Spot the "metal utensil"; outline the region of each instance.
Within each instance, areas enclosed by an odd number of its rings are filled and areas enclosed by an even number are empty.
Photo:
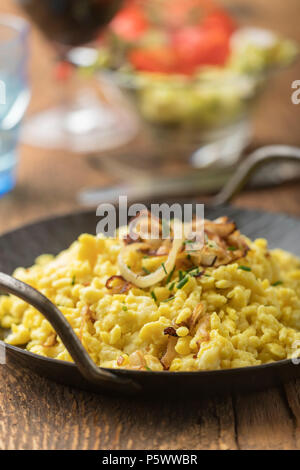
[[[236,171],[225,186],[217,195],[212,202],[215,205],[221,205],[230,202],[235,195],[244,187],[254,173],[259,169],[271,162],[296,162],[300,163],[300,148],[286,145],[271,145],[269,146],[265,146],[258,149],[253,152],[239,165]]]
[[[98,367],[94,363],[78,338],[70,325],[59,309],[48,299],[34,288],[4,273],[0,273],[0,287],[1,291],[15,295],[28,303],[38,310],[49,322],[58,333],[62,341],[85,379],[92,383],[101,384],[104,388],[108,382],[110,390],[115,387],[119,390],[123,388],[126,393],[133,393],[139,391],[139,386],[129,379],[119,377],[108,371]]]
[[[218,174],[214,175],[203,173],[201,177],[198,171],[194,170],[179,177],[160,177],[159,175],[155,178],[140,178],[139,184],[123,184],[107,188],[84,188],[79,194],[78,199],[81,204],[87,206],[95,206],[104,202],[117,203],[120,194],[127,196],[129,201],[142,200],[155,196],[155,198],[187,196],[197,194],[199,190],[203,193],[210,190],[213,185],[217,184],[224,187],[212,202],[215,204],[220,204],[230,200],[238,191],[244,187],[256,170],[271,162],[298,162],[300,158],[300,149],[296,147],[285,145],[272,145],[262,147],[249,154],[236,170],[230,169],[219,170]],[[233,177],[229,176],[233,171]]]

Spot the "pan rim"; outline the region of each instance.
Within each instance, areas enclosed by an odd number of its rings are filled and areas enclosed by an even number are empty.
[[[0,233],[0,241],[1,243],[1,238],[24,229],[29,229],[37,225],[39,225],[68,217],[89,215],[93,214],[97,217],[95,208],[93,209],[89,207],[89,208],[59,213],[44,217],[38,218],[25,224],[19,225],[11,229],[4,232]],[[219,206],[215,206],[211,204],[204,203],[204,208],[213,209],[221,208],[225,210],[228,208],[237,210],[242,211],[245,213],[259,214],[264,215],[264,214],[274,216],[284,217],[294,221],[300,223],[300,217],[282,212],[273,212],[264,210],[257,208],[249,208],[239,207],[232,204],[223,204]],[[143,200],[139,202],[149,205],[149,200]],[[196,199],[190,198],[189,200],[192,202],[196,202]],[[116,203],[112,203],[117,207],[119,205]],[[197,201],[200,205],[201,202]]]
[[[149,375],[159,376],[163,375],[168,376],[193,376],[200,375],[211,376],[216,374],[223,375],[242,372],[253,372],[266,369],[291,365],[298,366],[292,363],[292,359],[286,359],[284,360],[276,361],[269,363],[262,364],[254,366],[249,366],[227,369],[198,370],[194,371],[154,371],[142,370],[118,369],[101,367],[101,369],[117,374],[119,373],[123,375],[132,375],[137,376],[144,375],[151,376]],[[6,349],[14,351],[42,362],[54,364],[79,370],[78,369],[75,363],[63,360],[48,357],[40,355],[13,345],[8,344],[1,340],[0,341],[0,346],[5,347]]]
[[[144,371],[124,369],[104,368],[101,369],[117,374],[126,375],[131,375],[136,377],[148,375],[146,377],[153,376],[193,376],[212,376],[216,374],[223,376],[229,375],[233,373],[241,373],[261,371],[267,369],[275,369],[291,365],[298,366],[292,363],[292,359],[285,359],[264,364],[227,369],[199,370],[193,371]],[[93,215],[97,218],[95,209],[89,208],[65,212],[37,219],[31,222],[16,227],[0,234],[0,243],[2,238],[23,230],[27,230],[39,225],[70,217],[78,217],[86,215]],[[51,358],[33,353],[20,347],[8,344],[0,339],[0,345],[7,349],[39,361],[69,368],[75,370],[79,370],[75,363],[59,359]],[[238,207],[230,204],[226,204],[218,207],[224,209],[231,208],[247,213],[266,214],[274,216],[283,216],[300,224],[300,217],[295,216],[280,212],[272,212],[254,208],[248,208]],[[210,209],[218,208],[208,203],[204,206]],[[141,201],[149,204],[149,200]],[[191,202],[194,199],[190,198]]]

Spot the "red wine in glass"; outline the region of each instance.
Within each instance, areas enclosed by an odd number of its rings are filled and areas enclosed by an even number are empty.
[[[137,131],[136,121],[129,115],[125,107],[115,102],[120,99],[116,94],[117,90],[110,83],[104,88],[103,79],[100,87],[105,98],[102,102],[98,95],[92,93],[92,88],[76,80],[73,73],[69,80],[64,79],[60,101],[57,105],[43,111],[29,118],[24,126],[23,141],[36,146],[46,148],[61,148],[83,153],[97,151],[102,151],[117,147],[131,140]],[[15,0],[39,28],[44,35],[53,45],[60,61],[68,61],[71,49],[76,48],[83,54],[86,48],[78,47],[88,43],[98,36],[100,30],[107,25],[122,5],[123,0]],[[111,87],[111,98],[107,96],[110,92]]]
[[[88,42],[95,38],[100,29],[108,24],[122,4],[122,0],[16,0],[31,18],[39,27],[47,38],[54,42],[69,46],[77,46]]]

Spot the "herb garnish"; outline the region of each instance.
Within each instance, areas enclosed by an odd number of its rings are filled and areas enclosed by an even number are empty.
[[[172,300],[175,299],[175,296],[171,296],[173,297],[170,297],[167,299],[160,301],[162,302],[160,303],[165,302],[163,303],[168,302]]]
[[[157,301],[157,298],[153,290],[151,293],[151,295],[155,302]]]
[[[165,267],[164,263],[162,263],[161,266],[162,266],[164,271],[166,275],[168,274]]]
[[[190,273],[194,271],[194,270],[198,270],[199,272],[199,267],[195,266],[192,267],[186,270],[186,273]]]
[[[176,285],[177,289],[180,289],[188,282],[189,278],[187,274],[177,285],[177,287]]]
[[[189,275],[193,277],[201,277],[203,275],[204,271],[200,271],[199,267],[194,271],[196,272],[190,272]]]
[[[279,281],[281,280],[278,281],[273,283],[272,286],[276,286],[284,284],[283,283],[283,281]]]
[[[168,284],[170,281],[175,271],[175,265],[174,267],[170,273],[169,274],[166,280],[166,284]]]
[[[242,266],[240,266],[237,268],[248,272],[252,271],[253,270],[249,267],[241,265]]]

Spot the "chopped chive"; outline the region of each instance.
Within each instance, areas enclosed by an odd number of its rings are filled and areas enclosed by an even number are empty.
[[[170,297],[168,299],[160,301],[162,302],[160,303],[165,302],[163,303],[168,302],[174,299],[176,297],[174,296]]]
[[[147,366],[145,366],[146,370],[148,371],[152,371],[152,369]]]
[[[191,255],[189,254],[185,257],[189,260],[191,260]]]
[[[150,257],[148,255],[144,255],[143,258],[144,259],[148,259]]]
[[[272,286],[276,286],[284,284],[283,283],[283,281],[280,281],[280,280],[272,284]]]
[[[168,291],[172,291],[175,285],[175,281],[173,281],[171,285],[170,285],[168,289],[170,290]]]
[[[162,263],[161,266],[162,266],[164,271],[166,275],[168,274],[165,267],[164,263]]]
[[[190,274],[189,272],[190,276],[195,277],[200,277],[201,274],[202,276],[203,272],[203,270],[201,273],[198,267],[197,270],[194,272],[190,272]]]
[[[143,267],[142,266],[143,271],[148,275],[149,274],[151,274],[149,270],[147,268]]]
[[[128,307],[124,305],[123,307],[122,305],[122,310],[125,311],[129,310],[128,309]]]
[[[205,272],[204,276],[207,277],[211,277],[211,275],[210,274],[206,274]]]
[[[126,268],[131,269],[131,266],[129,265],[126,266],[128,267]]]
[[[189,280],[188,276],[186,276],[177,284],[176,288],[177,286],[177,289],[181,289],[188,281]]]
[[[181,281],[184,277],[184,275],[182,271],[180,269],[179,274],[179,280]]]
[[[184,244],[185,245],[194,243],[194,241],[192,240],[187,240],[183,242]]]
[[[227,250],[230,251],[236,251],[237,249],[238,248],[234,246],[231,246],[227,247]]]
[[[76,278],[75,274],[72,278],[71,285],[74,286],[76,281]]]
[[[186,273],[189,273],[197,269],[198,271],[199,269],[199,267],[195,266],[192,267],[186,270]]]
[[[171,280],[172,277],[175,271],[175,265],[174,267],[170,273],[169,274],[166,280],[166,284],[168,284]]]
[[[151,295],[155,302],[157,301],[157,298],[153,290],[151,293]]]
[[[248,272],[252,271],[251,270],[251,269],[252,268],[245,266],[242,265],[237,268]]]

